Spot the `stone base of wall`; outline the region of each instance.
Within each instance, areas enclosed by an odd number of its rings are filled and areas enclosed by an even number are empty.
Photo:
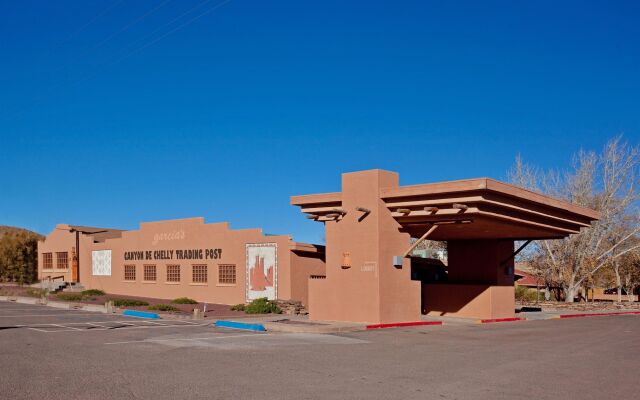
[[[307,315],[308,311],[302,303],[303,302],[292,300],[277,300],[276,302],[278,306],[282,309],[283,314],[288,315]]]
[[[564,310],[583,311],[615,310],[640,310],[640,302],[614,302],[606,301],[584,302],[571,303],[557,302],[528,302],[516,301],[516,307],[540,307],[544,311],[560,311]]]

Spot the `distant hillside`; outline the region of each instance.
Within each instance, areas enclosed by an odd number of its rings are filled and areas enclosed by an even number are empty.
[[[30,233],[36,235],[39,239],[43,239],[45,237],[44,236],[38,233],[22,228],[8,226],[0,225],[0,238],[7,234],[14,234],[19,232],[23,232]]]

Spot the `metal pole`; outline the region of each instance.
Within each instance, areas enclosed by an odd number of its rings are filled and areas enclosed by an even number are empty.
[[[507,263],[512,259],[513,259],[528,245],[533,241],[531,240],[527,240],[524,244],[519,247],[514,253],[500,263],[501,266],[506,264]]]

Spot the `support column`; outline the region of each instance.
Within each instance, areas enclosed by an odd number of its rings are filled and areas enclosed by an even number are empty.
[[[326,279],[309,280],[309,306],[310,318],[314,320],[331,320],[376,323],[408,322],[420,320],[420,282],[410,280],[410,259],[405,259],[401,267],[393,267],[393,256],[401,256],[409,246],[410,241],[409,234],[399,232],[400,225],[396,222],[380,197],[380,188],[398,187],[399,183],[398,174],[379,170],[342,174],[342,209],[347,213],[337,220],[325,222],[326,246]],[[356,208],[368,209],[372,211],[366,215]]]

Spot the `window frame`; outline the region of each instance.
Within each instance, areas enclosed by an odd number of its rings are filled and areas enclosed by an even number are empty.
[[[42,265],[42,269],[45,270],[52,270],[54,269],[53,258],[53,252],[45,252],[47,253],[42,253],[43,258]]]
[[[192,274],[191,275],[191,284],[198,285],[208,285],[208,264],[193,264],[191,270]]]
[[[137,278],[137,266],[134,264],[125,264],[123,268],[123,280],[126,282],[135,282]],[[129,279],[128,276],[130,277],[131,276],[127,274],[127,270],[128,268],[132,268],[133,272],[133,279]]]
[[[237,268],[235,264],[218,264],[218,285],[223,286],[235,286],[237,283]]]
[[[68,270],[69,268],[69,256],[68,252],[64,251],[66,252],[55,252],[56,256],[56,260],[55,269],[58,270]],[[60,262],[63,258],[65,267],[60,267]],[[64,255],[64,257],[60,256]]]
[[[158,282],[157,281],[157,265],[155,264],[144,264],[143,267],[143,282],[154,283]],[[153,278],[155,279],[147,279],[148,270],[150,274],[150,272],[153,271]]]
[[[181,281],[181,269],[179,264],[167,264],[166,267],[166,282],[175,284],[176,283],[180,283]],[[170,271],[173,269],[177,269],[177,273],[176,271]]]

